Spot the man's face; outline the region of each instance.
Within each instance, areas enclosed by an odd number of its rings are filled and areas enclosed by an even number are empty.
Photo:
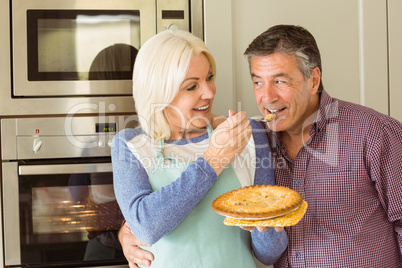
[[[309,79],[305,81],[302,73],[297,66],[296,58],[293,56],[287,56],[280,53],[276,53],[268,56],[255,56],[251,58],[250,67],[255,97],[259,108],[264,117],[268,114],[274,113],[278,118],[268,123],[268,127],[274,131],[283,131],[300,135],[303,128],[303,123],[317,108],[318,95],[316,94],[320,80],[320,72],[318,68],[314,69]]]

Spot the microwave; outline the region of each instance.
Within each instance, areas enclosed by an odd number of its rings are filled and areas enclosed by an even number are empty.
[[[1,88],[0,115],[22,115],[88,113],[130,113],[134,111],[134,102],[132,98],[132,70],[137,52],[148,39],[159,32],[168,29],[186,29],[203,40],[203,0],[68,0],[64,1],[50,0],[10,0],[9,4],[10,16],[9,25],[10,47],[2,43],[3,50],[9,49],[10,63],[6,71],[9,75],[10,82]]]

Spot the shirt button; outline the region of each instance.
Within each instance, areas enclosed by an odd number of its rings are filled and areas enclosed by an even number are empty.
[[[299,180],[297,180],[296,183],[297,185],[301,185],[301,181]]]
[[[297,253],[295,254],[298,259],[301,255],[300,253],[299,253]]]

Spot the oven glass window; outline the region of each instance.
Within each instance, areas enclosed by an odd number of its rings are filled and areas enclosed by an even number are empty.
[[[108,11],[84,10],[27,10],[28,63],[28,81],[86,80],[130,80],[132,76],[132,67],[141,44],[140,35],[140,11],[125,11],[112,10]]]
[[[19,175],[20,217],[21,261],[26,264],[40,264],[44,266],[62,262],[66,264],[87,262],[89,264],[122,264],[126,263],[117,235],[123,219],[114,195],[112,173],[95,173],[91,174]]]

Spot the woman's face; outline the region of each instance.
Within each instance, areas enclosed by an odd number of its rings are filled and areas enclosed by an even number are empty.
[[[171,139],[188,138],[197,136],[206,132],[206,126],[211,122],[211,111],[214,97],[216,90],[213,77],[215,77],[211,70],[210,64],[206,56],[201,53],[200,55],[192,57],[185,79],[181,85],[178,93],[172,102],[165,110],[167,118],[172,128]]]

